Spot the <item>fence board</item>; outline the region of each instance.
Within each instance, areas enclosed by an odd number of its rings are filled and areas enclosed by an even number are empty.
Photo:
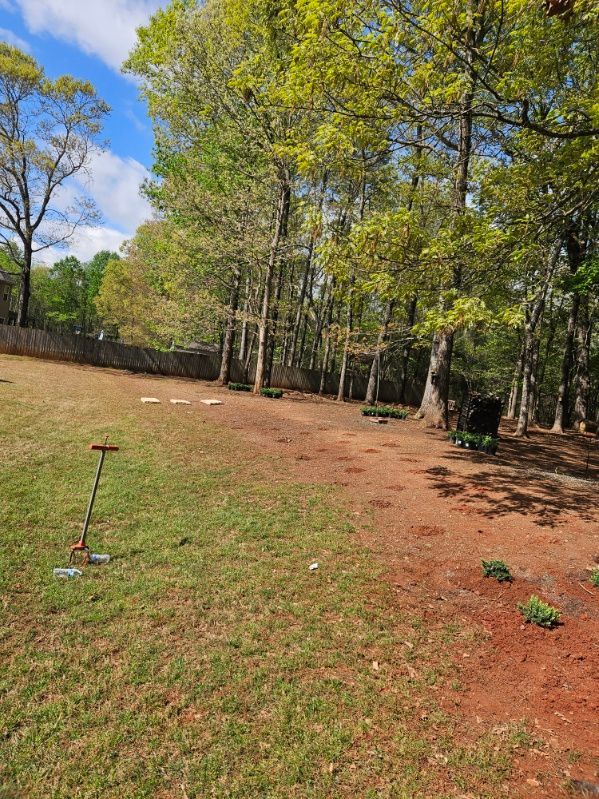
[[[169,376],[211,381],[217,379],[220,371],[220,358],[215,354],[208,354],[181,352],[165,352],[128,345],[112,341],[101,341],[83,336],[67,335],[37,329],[0,325],[0,353],[41,358],[49,360],[66,361],[102,367]],[[321,381],[321,371],[304,369],[275,364],[272,370],[271,384],[276,387],[310,393],[318,393]],[[350,398],[363,400],[366,394],[367,381],[362,375],[354,374],[348,377],[347,388]],[[255,364],[251,364],[246,375],[242,363],[234,358],[231,368],[231,379],[235,382],[253,382],[255,374]],[[399,385],[389,381],[381,381],[379,389],[379,401],[384,402],[398,402]],[[339,387],[339,375],[326,374],[324,384],[324,394],[336,395]],[[408,386],[406,401],[411,404],[417,404],[422,394],[422,386],[412,384]]]

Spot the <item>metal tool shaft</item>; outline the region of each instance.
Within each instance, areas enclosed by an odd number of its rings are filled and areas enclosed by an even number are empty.
[[[83,528],[79,543],[83,545],[85,544],[85,540],[90,521],[94,503],[106,453],[106,450],[102,449],[100,452],[100,456],[97,468],[93,486],[88,505],[83,525]]]

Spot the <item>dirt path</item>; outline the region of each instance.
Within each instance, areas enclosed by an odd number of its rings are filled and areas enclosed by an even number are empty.
[[[586,482],[577,478],[585,474],[587,447],[581,437],[533,433],[530,443],[504,437],[498,458],[451,447],[442,432],[426,429],[413,419],[377,426],[360,417],[359,406],[289,394],[279,401],[228,391],[210,384],[93,370],[136,404],[141,396],[156,396],[163,404],[144,407],[145,413],[190,413],[190,425],[206,418],[238,431],[239,436],[272,455],[273,469],[294,479],[342,486],[353,514],[358,535],[380,561],[396,593],[399,610],[412,613],[448,630],[447,648],[460,672],[460,684],[451,695],[438,698],[448,713],[457,719],[463,735],[483,721],[498,725],[523,719],[543,743],[533,747],[533,757],[516,766],[516,781],[527,786],[524,796],[562,796],[559,786],[567,776],[598,782],[599,726],[599,590],[590,588],[587,569],[599,560],[599,446],[595,445]],[[534,593],[563,610],[563,625],[552,631],[524,625],[515,605]],[[509,563],[516,580],[510,586],[481,578],[480,560],[497,558]],[[70,373],[87,368],[53,364],[51,369],[64,376],[66,389]],[[549,777],[557,792],[547,794],[542,787],[537,775]],[[191,400],[191,409],[169,405],[172,397]],[[223,406],[206,407],[199,398],[223,399]]]

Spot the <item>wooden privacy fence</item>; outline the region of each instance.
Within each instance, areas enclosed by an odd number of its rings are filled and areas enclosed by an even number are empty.
[[[0,353],[27,356],[51,360],[67,361],[95,366],[113,368],[145,373],[210,381],[218,378],[220,367],[220,357],[216,354],[207,354],[171,351],[165,352],[128,345],[108,340],[99,340],[82,336],[60,334],[37,329],[0,325]],[[297,368],[274,364],[270,383],[276,387],[318,394],[321,380],[320,371]],[[357,400],[365,399],[368,380],[357,373],[347,377],[346,394]],[[241,361],[234,358],[231,369],[231,380],[236,382],[253,381],[255,373],[255,363],[251,366],[246,376]],[[389,381],[381,381],[379,389],[379,400],[383,402],[397,402],[399,394],[399,385]],[[339,375],[327,374],[325,378],[324,394],[336,394],[339,386]],[[413,404],[419,403],[421,388],[410,384],[407,388],[406,402]]]

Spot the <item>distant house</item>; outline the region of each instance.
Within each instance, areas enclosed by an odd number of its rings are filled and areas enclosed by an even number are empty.
[[[14,323],[16,316],[16,307],[18,295],[18,277],[2,270],[0,270],[0,324],[7,324]]]

